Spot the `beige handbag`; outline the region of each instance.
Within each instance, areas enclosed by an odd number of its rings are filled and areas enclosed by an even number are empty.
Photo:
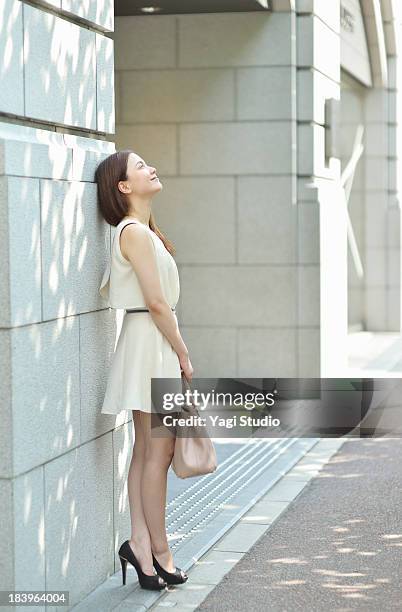
[[[184,478],[193,477],[210,473],[215,471],[217,467],[217,460],[215,448],[205,428],[200,425],[195,424],[193,425],[180,425],[176,427],[176,433],[174,453],[171,465],[176,475],[180,478]],[[183,411],[180,415],[180,419],[191,415],[200,416],[198,410],[194,404],[191,402],[183,407]],[[187,379],[182,372],[182,379],[191,391],[191,388]]]

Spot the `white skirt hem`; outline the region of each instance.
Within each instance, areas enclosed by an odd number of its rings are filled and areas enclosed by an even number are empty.
[[[178,380],[178,389],[181,389],[181,369],[179,359],[170,343],[153,321],[151,317],[142,317],[135,314],[125,313],[123,320],[121,330],[111,362],[101,413],[106,414],[119,415],[122,411],[135,410],[151,413],[151,384],[152,378],[173,378]]]

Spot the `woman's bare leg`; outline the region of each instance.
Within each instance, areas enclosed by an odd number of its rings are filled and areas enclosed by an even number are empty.
[[[131,521],[131,535],[130,544],[133,551],[137,558],[144,573],[150,575],[154,574],[151,550],[151,540],[144,514],[142,502],[141,485],[142,475],[145,458],[145,436],[141,416],[141,412],[137,410],[132,410],[132,416],[135,433],[135,438],[133,451],[129,469],[127,482]]]
[[[167,478],[167,473],[174,451],[174,437],[168,435],[161,437],[152,436],[151,429],[151,413],[140,412],[140,416],[145,442],[145,460],[143,464],[141,486],[142,506],[151,541],[152,551],[162,567],[169,572],[175,571],[174,561],[168,545],[165,522]]]

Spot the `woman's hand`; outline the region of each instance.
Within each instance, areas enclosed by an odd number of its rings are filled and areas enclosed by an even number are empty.
[[[188,354],[179,357],[179,360],[181,368],[181,372],[183,373],[189,383],[191,381],[193,374],[193,368]]]

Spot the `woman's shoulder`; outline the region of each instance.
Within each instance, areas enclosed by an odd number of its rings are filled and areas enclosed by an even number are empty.
[[[122,229],[127,225],[134,225],[140,228],[144,228],[145,231],[150,231],[148,232],[154,233],[152,229],[150,227],[136,219],[130,218],[124,218],[116,225],[115,230]]]
[[[127,227],[135,228],[135,231],[153,234],[152,229],[147,226],[139,221],[134,219],[124,219],[116,226],[115,233],[119,235],[119,238],[123,230]]]
[[[117,250],[121,252],[121,248],[120,235],[122,241],[127,240],[123,237],[126,235],[126,231],[121,235],[123,229],[127,226],[136,226],[135,230],[150,235],[155,248],[156,253],[160,253],[160,245],[164,246],[162,242],[155,232],[148,226],[141,222],[137,220],[133,219],[124,219],[116,226],[115,235],[115,241],[118,245]]]

